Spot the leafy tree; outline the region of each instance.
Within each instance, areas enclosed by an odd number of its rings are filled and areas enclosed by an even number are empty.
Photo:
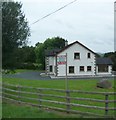
[[[40,65],[42,69],[45,69],[45,50],[50,50],[58,48],[56,49],[62,49],[65,45],[65,39],[58,37],[52,37],[54,38],[50,38],[46,39],[44,43],[40,43],[38,44],[37,42],[35,50],[36,56],[36,62]]]
[[[23,46],[25,47],[20,48],[19,47],[15,53],[16,53],[17,62],[20,63],[35,63],[36,58],[35,53],[35,47],[31,46],[32,47],[27,46]]]
[[[46,39],[45,43],[44,41],[44,45],[45,49],[50,49],[59,48],[63,48],[65,45],[65,40],[62,38],[58,37],[55,37],[51,38]]]
[[[40,44],[42,43],[38,42],[35,44],[35,48],[36,47]]]
[[[15,50],[19,47],[24,46],[22,45],[26,45],[27,41],[27,39],[30,35],[30,28],[29,30],[27,19],[26,21],[24,13],[21,11],[22,5],[22,4],[18,2],[3,2],[2,5],[2,67],[5,69],[11,69],[15,67],[16,59],[15,54]]]
[[[32,47],[26,46],[19,48],[15,51],[15,56],[17,60],[16,61],[16,68],[23,69],[37,69],[37,65],[35,63],[36,59],[35,52],[35,47],[31,46]]]

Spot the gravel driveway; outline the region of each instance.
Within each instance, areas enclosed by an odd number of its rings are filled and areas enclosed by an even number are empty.
[[[30,80],[50,80],[51,78],[47,76],[43,76],[39,75],[41,74],[41,72],[35,71],[28,71],[26,72],[19,73],[13,74],[7,74],[2,76],[5,77],[16,78],[20,78]]]

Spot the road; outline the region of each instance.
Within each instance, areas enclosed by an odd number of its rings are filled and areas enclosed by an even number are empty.
[[[19,78],[29,80],[50,80],[52,79],[48,76],[43,75],[45,76],[43,76],[39,75],[43,72],[35,71],[25,71],[27,72],[23,72],[14,74],[10,74],[2,75],[3,77],[12,78]],[[111,76],[107,77],[109,76],[101,77],[96,76],[98,77],[94,77],[80,76],[82,77],[77,77],[67,78],[69,79],[78,80],[82,79],[83,80],[87,79],[85,80],[89,79],[93,79],[91,80],[98,79],[113,79],[115,78]],[[58,77],[58,78],[55,77],[54,76],[52,80],[57,79],[64,80],[65,78],[66,77],[62,78]]]
[[[13,74],[9,74],[3,75],[3,77],[14,78],[18,78],[30,80],[48,80],[52,79],[48,76],[43,76],[43,77],[39,74],[42,72],[34,71],[26,71],[28,72],[24,72]]]

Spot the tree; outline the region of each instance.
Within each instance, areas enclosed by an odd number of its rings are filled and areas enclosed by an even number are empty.
[[[36,56],[36,61],[40,66],[41,64],[41,68],[44,69],[45,69],[45,50],[60,49],[62,49],[65,45],[65,39],[58,37],[52,37],[54,38],[50,38],[46,39],[44,43],[37,43],[36,46],[35,50]]]
[[[11,69],[15,67],[16,59],[15,54],[14,54],[16,49],[19,47],[26,45],[28,37],[30,36],[30,28],[29,30],[27,19],[26,21],[24,13],[21,11],[22,5],[22,4],[18,2],[3,2],[2,5],[2,67],[5,69]]]
[[[58,37],[52,37],[54,38],[49,38],[45,40],[44,45],[45,49],[50,49],[59,48],[60,49],[64,47],[65,45],[65,39]]]
[[[17,54],[15,54],[17,59],[17,62],[20,63],[35,63],[36,56],[35,55],[35,47],[31,46],[32,47],[26,46],[25,46],[21,48],[16,49],[18,50],[14,52]]]
[[[36,59],[35,52],[35,47],[31,46],[32,47],[26,46],[19,48],[16,50],[15,50],[16,64],[16,68],[21,69],[37,69],[37,65],[35,64],[36,62],[35,63]]]

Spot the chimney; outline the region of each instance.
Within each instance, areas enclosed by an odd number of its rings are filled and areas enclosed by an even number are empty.
[[[68,44],[68,41],[66,39],[65,41],[65,46],[69,45]]]

